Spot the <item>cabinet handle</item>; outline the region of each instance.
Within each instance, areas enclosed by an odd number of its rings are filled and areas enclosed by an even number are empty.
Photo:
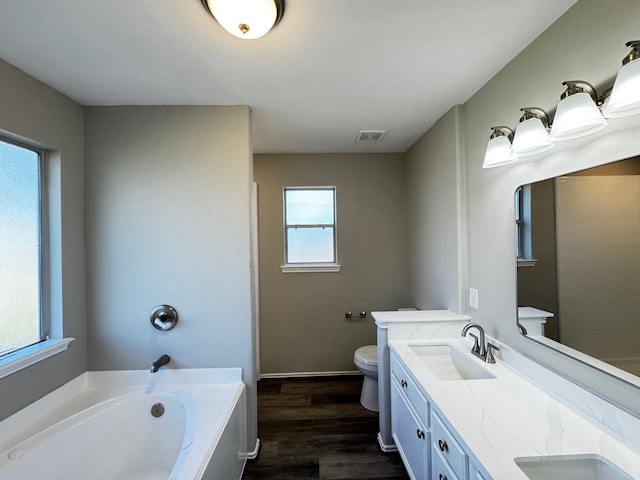
[[[438,439],[438,443],[439,449],[443,452],[447,452],[448,454],[448,446],[446,442],[447,441],[439,440]]]
[[[407,383],[404,379],[401,379],[401,386],[402,388],[406,388],[408,384]]]
[[[416,434],[417,432],[417,437],[420,439],[424,439],[425,437],[425,436],[424,432],[419,429],[417,429]]]
[[[439,480],[448,480],[446,476],[442,474],[439,474]]]

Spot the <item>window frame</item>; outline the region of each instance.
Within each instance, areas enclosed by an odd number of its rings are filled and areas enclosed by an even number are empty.
[[[532,234],[531,192],[531,185],[528,184],[517,187],[514,194],[516,251],[517,267],[524,267],[535,266],[537,260],[533,257]]]
[[[340,272],[341,266],[338,262],[337,227],[337,190],[336,186],[284,186],[282,192],[283,218],[283,263],[280,268],[283,273],[306,272]],[[333,224],[287,224],[287,204],[286,199],[287,191],[300,191],[303,190],[330,190],[333,194]],[[289,262],[288,248],[288,231],[293,228],[333,228],[333,262]]]
[[[0,130],[0,142],[28,150],[37,154],[38,158],[38,218],[39,256],[38,262],[39,274],[39,341],[0,353],[0,378],[5,377],[67,349],[73,338],[52,338],[53,328],[51,306],[51,275],[50,266],[51,262],[50,237],[51,222],[49,217],[50,213],[49,163],[50,159],[49,151],[33,142],[15,138]],[[60,325],[59,333],[62,333],[62,325]]]

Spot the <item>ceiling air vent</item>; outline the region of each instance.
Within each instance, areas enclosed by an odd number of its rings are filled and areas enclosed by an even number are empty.
[[[362,130],[358,132],[355,141],[358,142],[377,142],[381,141],[385,134],[387,130]]]

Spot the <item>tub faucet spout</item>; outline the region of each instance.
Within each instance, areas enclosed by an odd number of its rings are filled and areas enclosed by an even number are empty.
[[[162,366],[167,365],[170,361],[170,356],[165,354],[160,357],[156,361],[151,364],[150,371],[152,373],[156,373]]]

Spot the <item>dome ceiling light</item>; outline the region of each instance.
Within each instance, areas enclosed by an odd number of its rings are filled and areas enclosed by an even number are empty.
[[[258,39],[267,33],[280,22],[284,11],[284,0],[200,0],[206,9],[223,28],[236,37],[244,39]]]

